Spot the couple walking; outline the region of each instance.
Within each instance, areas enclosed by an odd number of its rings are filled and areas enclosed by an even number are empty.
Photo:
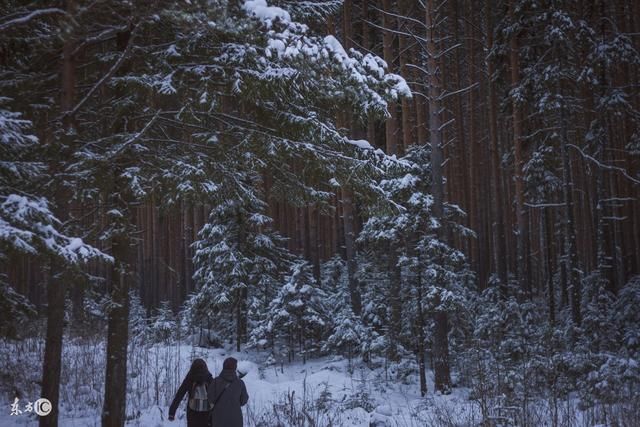
[[[174,421],[176,410],[186,394],[188,394],[187,427],[243,427],[243,418],[241,408],[248,402],[248,394],[244,383],[237,374],[237,362],[235,358],[230,357],[224,360],[223,368],[219,376],[214,379],[203,359],[194,360],[190,369],[177,392],[169,410],[169,420]]]

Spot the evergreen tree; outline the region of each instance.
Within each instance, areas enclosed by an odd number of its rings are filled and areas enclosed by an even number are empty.
[[[149,329],[148,327],[149,338],[154,342],[168,342],[173,338],[179,337],[179,326],[175,315],[168,301],[163,301],[153,314],[149,320]]]
[[[375,330],[376,326],[382,331],[383,322],[375,317],[375,313],[387,311],[379,307],[376,311],[373,307],[376,301],[381,299],[379,293],[382,274],[378,279],[365,282],[366,279],[371,279],[371,274],[358,274],[358,281],[364,284],[363,299],[368,302],[360,316],[355,315],[350,304],[349,279],[346,262],[341,258],[337,256],[323,263],[321,271],[322,289],[326,296],[326,305],[332,309],[329,324],[330,332],[322,347],[322,351],[328,353],[342,352],[347,355],[350,363],[355,355],[361,355],[364,361],[369,361],[374,354],[384,354],[382,340]],[[364,257],[358,260],[358,265],[362,268],[366,263]]]
[[[17,251],[35,256],[49,255],[69,264],[104,256],[101,252],[83,242],[82,239],[65,235],[60,221],[50,209],[51,202],[44,196],[44,182],[47,177],[47,172],[44,164],[38,158],[39,141],[32,133],[32,123],[28,120],[22,119],[21,114],[10,111],[0,106],[0,155],[3,159],[0,163],[0,245],[0,261],[6,261],[9,251]],[[2,103],[11,102],[9,98],[1,98]]]
[[[298,352],[305,362],[309,354],[317,354],[326,335],[328,327],[329,312],[325,294],[313,276],[312,269],[307,261],[297,261],[292,265],[290,274],[269,305],[270,318],[264,320],[262,325],[257,326],[254,340],[272,347],[274,354],[281,354],[285,348],[288,361],[293,361]]]
[[[215,330],[224,336],[235,336],[237,350],[247,339],[248,308],[252,308],[253,322],[269,314],[268,305],[275,294],[292,258],[282,245],[282,238],[271,229],[271,219],[263,213],[264,203],[258,199],[230,200],[217,206],[212,211],[208,222],[199,233],[200,239],[194,243],[195,250],[194,261],[197,268],[194,277],[199,288],[189,303],[192,322],[208,325],[215,325]],[[245,197],[253,197],[252,193]]]
[[[414,350],[420,370],[422,394],[426,393],[425,347],[427,339],[426,329],[428,317],[451,312],[464,301],[469,274],[464,255],[448,245],[439,238],[439,230],[444,227],[464,233],[471,232],[457,223],[462,213],[456,206],[445,204],[443,217],[438,218],[433,215],[433,198],[430,193],[431,183],[430,151],[428,146],[414,146],[409,149],[400,166],[394,169],[379,184],[385,193],[388,204],[368,219],[359,238],[360,243],[376,250],[384,257],[389,256],[388,248],[395,248],[399,266],[402,270],[400,281],[402,292],[399,300],[386,305],[400,304],[404,316],[411,315],[411,322],[404,322],[401,338],[406,347]],[[393,313],[386,313],[387,334],[399,328],[389,324],[393,321]],[[398,337],[388,337],[387,345],[396,346],[394,342]],[[412,324],[415,328],[408,328],[406,323]],[[389,281],[390,287],[395,286]]]

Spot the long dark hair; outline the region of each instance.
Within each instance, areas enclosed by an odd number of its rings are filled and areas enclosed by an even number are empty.
[[[193,361],[188,374],[187,374],[193,382],[202,383],[211,375],[208,369],[206,362],[203,359],[199,358]]]

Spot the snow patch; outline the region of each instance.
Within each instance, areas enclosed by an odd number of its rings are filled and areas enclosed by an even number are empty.
[[[355,140],[347,139],[347,142],[361,149],[368,150],[372,150],[375,148],[366,140]]]
[[[278,20],[289,23],[291,20],[290,14],[285,10],[279,7],[273,6],[269,6],[265,0],[246,0],[243,7],[248,15],[256,17],[262,21],[270,28],[274,21]]]
[[[345,58],[349,58],[341,43],[332,35],[329,35],[324,38],[324,41],[328,48],[338,56]]]

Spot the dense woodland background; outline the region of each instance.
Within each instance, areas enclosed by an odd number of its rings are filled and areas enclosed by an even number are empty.
[[[569,159],[575,258],[585,275],[600,265],[606,269],[609,289],[615,292],[640,270],[640,215],[638,211],[638,133],[638,32],[640,5],[631,1],[609,2],[590,1],[568,2],[450,2],[435,5],[437,64],[441,105],[446,200],[461,207],[466,213],[465,224],[478,235],[456,241],[456,246],[466,251],[480,289],[486,288],[493,273],[504,280],[509,274],[517,278],[528,293],[541,294],[554,274],[561,274],[562,306],[567,303],[567,281],[563,267],[564,240],[563,143]],[[428,100],[429,76],[424,64],[427,36],[422,2],[347,2],[328,17],[326,28],[314,21],[316,30],[336,35],[343,45],[381,56],[393,71],[405,77],[415,95],[413,99],[389,105],[390,118],[357,124],[347,123],[349,112],[336,119],[347,134],[366,140],[390,154],[401,156],[409,145],[428,143]],[[184,203],[169,209],[159,206],[159,201],[150,200],[135,210],[138,242],[131,263],[144,305],[151,308],[168,299],[176,310],[194,289],[192,245],[210,210],[210,204]],[[346,260],[344,194],[338,189],[330,200],[331,212],[322,212],[312,204],[300,206],[283,195],[269,195],[269,176],[264,181],[269,216],[273,218],[275,228],[288,238],[286,247],[317,265],[337,254]],[[39,268],[27,257],[10,263],[11,282],[35,303],[41,303]],[[93,206],[71,205],[73,215],[92,225],[101,219]],[[356,236],[367,216],[356,201],[352,227]],[[554,124],[558,99],[564,103],[563,127]],[[554,7],[570,16],[573,22],[562,22],[563,16],[552,16]],[[108,277],[106,267],[95,266],[92,272]],[[557,42],[550,33],[555,27],[560,28]],[[605,261],[598,262],[598,243]]]
[[[69,270],[49,258],[11,249],[2,257],[3,280],[43,315],[61,324],[46,337],[61,336],[64,301],[66,285],[70,324],[81,324],[104,308],[104,296],[110,296],[108,351],[126,352],[127,336],[113,335],[127,328],[130,290],[137,294],[147,316],[183,312],[239,347],[278,348],[277,328],[264,322],[289,295],[273,283],[287,283],[299,291],[302,283],[317,287],[321,298],[354,328],[350,333],[320,322],[332,309],[300,315],[295,334],[290,323],[283,323],[282,345],[289,360],[335,351],[373,361],[376,355],[394,362],[414,359],[425,394],[425,355],[436,374],[435,388],[446,393],[452,386],[450,369],[461,372],[453,383],[474,384],[483,368],[506,377],[494,387],[505,387],[519,399],[519,386],[535,375],[511,378],[504,371],[521,372],[537,354],[554,359],[543,386],[562,393],[592,387],[589,397],[603,403],[614,396],[637,403],[637,359],[640,342],[633,308],[640,300],[640,2],[628,0],[442,0],[382,0],[272,1],[321,38],[331,34],[364,65],[367,52],[385,59],[386,71],[363,65],[370,93],[380,93],[384,102],[363,89],[352,71],[318,68],[271,45],[279,37],[291,43],[284,14],[252,21],[243,15],[243,2],[96,2],[68,1],[41,5],[4,2],[0,21],[1,107],[31,121],[41,149],[29,154],[46,164],[45,177],[23,191],[47,195],[66,232],[106,253]],[[285,64],[266,78],[259,56],[268,44]],[[107,369],[106,400],[121,408],[124,388]],[[263,273],[238,273],[234,267],[265,261]],[[606,392],[594,377],[610,378],[612,370],[620,375]],[[586,348],[579,362],[566,357],[566,350]],[[26,302],[7,290],[9,305]],[[403,78],[412,92],[407,95],[393,73]],[[110,372],[121,379],[127,364]],[[225,251],[239,256],[223,260]]]

